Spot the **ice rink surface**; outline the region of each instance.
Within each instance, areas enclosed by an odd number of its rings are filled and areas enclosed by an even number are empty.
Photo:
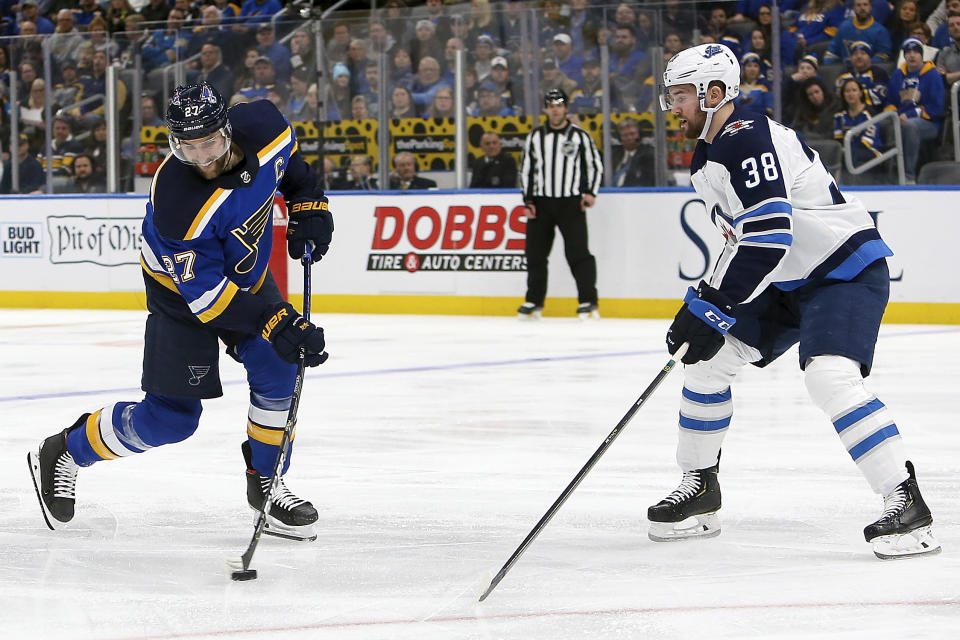
[[[0,455],[0,628],[7,638],[79,640],[249,638],[415,639],[748,638],[956,638],[960,627],[960,430],[956,414],[960,368],[960,327],[884,325],[870,386],[893,412],[914,463],[944,551],[938,556],[886,562],[875,559],[861,529],[880,515],[883,500],[869,491],[826,418],[808,402],[793,350],[767,370],[747,369],[734,387],[736,414],[724,446],[720,479],[723,491],[722,535],[709,540],[654,544],[646,538],[645,509],[679,484],[674,454],[681,371],[672,373],[490,597],[476,602],[485,586],[669,358],[662,347],[667,321],[546,319],[532,324],[501,318],[322,315],[318,299],[314,316],[326,329],[331,361],[307,374],[289,486],[320,509],[319,540],[309,544],[264,537],[253,560],[260,580],[235,584],[228,579],[224,558],[241,554],[252,535],[253,512],[246,506],[241,445],[248,402],[242,368],[225,356],[221,362],[226,397],[206,402],[197,435],[183,443],[79,471],[77,515],[69,530],[50,532],[43,522],[25,463],[26,452],[79,416],[116,400],[138,400],[144,313],[0,310],[0,411],[3,433]]]

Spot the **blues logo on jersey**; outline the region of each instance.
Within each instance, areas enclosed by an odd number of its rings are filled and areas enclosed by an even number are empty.
[[[268,230],[272,224],[274,199],[279,189],[287,198],[322,196],[313,172],[298,153],[293,129],[280,112],[266,100],[232,107],[227,113],[233,130],[233,142],[242,150],[243,160],[237,167],[212,180],[206,180],[190,167],[170,157],[164,161],[154,178],[143,224],[144,244],[141,262],[146,274],[156,283],[180,295],[190,312],[202,322],[249,332],[258,317],[258,302],[251,299],[266,277],[273,239]]]

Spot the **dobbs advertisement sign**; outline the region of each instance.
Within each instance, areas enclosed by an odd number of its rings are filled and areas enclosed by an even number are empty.
[[[405,271],[510,272],[526,270],[526,260],[524,256],[526,219],[524,206],[507,207],[497,204],[483,204],[479,205],[451,204],[444,206],[438,198],[437,204],[408,207],[387,205],[375,207],[373,213],[375,224],[366,263],[366,271]]]

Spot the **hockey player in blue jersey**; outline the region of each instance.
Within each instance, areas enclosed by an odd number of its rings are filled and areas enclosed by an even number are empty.
[[[870,373],[879,326],[890,293],[886,257],[892,255],[863,205],[842,195],[817,155],[791,130],[766,117],[734,107],[741,73],[736,58],[724,45],[710,44],[683,50],[667,63],[661,95],[662,107],[678,117],[686,138],[698,141],[691,164],[691,181],[726,241],[710,279],[689,290],[666,336],[671,355],[686,342],[677,460],[684,477],[676,490],[648,510],[650,538],[657,541],[718,535],[721,500],[718,473],[721,444],[732,419],[731,382],[747,363],[763,367],[799,342],[799,364],[811,399],[831,420],[840,440],[873,490],[884,497],[884,513],[863,531],[878,557],[889,558],[937,552],[940,548],[931,531],[932,517],[920,494],[912,463],[907,461],[897,425],[883,403],[864,386],[864,377]]]
[[[268,100],[229,108],[213,86],[203,83],[175,89],[166,112],[171,152],[154,175],[144,217],[141,262],[149,314],[146,321],[142,384],[145,396],[140,402],[120,401],[82,415],[72,426],[45,439],[27,460],[46,523],[52,530],[73,519],[77,469],[187,439],[198,427],[202,400],[222,396],[218,362],[218,342],[224,342],[227,353],[245,367],[250,390],[246,438],[241,447],[246,464],[247,494],[249,506],[259,510],[269,483],[291,402],[300,347],[304,347],[307,366],[315,366],[327,360],[323,330],[304,320],[281,296],[268,267],[272,241],[273,201],[278,189],[289,205],[288,252],[299,260],[308,249],[316,261],[328,250],[334,226],[322,188],[299,152],[293,128]],[[315,539],[316,508],[290,491],[281,479],[272,496],[267,532],[297,539]]]

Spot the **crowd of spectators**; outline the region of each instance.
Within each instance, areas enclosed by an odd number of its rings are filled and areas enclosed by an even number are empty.
[[[116,94],[121,138],[120,188],[132,189],[134,164],[140,138],[132,132],[133,108],[139,108],[143,126],[162,126],[158,102],[173,86],[172,63],[187,61],[187,81],[208,80],[234,101],[268,98],[277,102],[295,119],[315,119],[318,111],[308,109],[310,84],[316,81],[316,64],[302,45],[306,35],[291,37],[288,46],[277,43],[278,25],[288,25],[287,34],[298,25],[276,20],[290,13],[279,0],[247,0],[240,5],[223,0],[0,0],[0,137],[4,169],[0,192],[13,192],[10,167],[15,161],[19,168],[19,193],[37,193],[46,190],[48,155],[55,191],[93,193],[106,191],[106,130],[105,115],[106,71],[110,65],[120,70]],[[13,120],[19,132],[17,149],[13,154],[7,149]],[[142,76],[142,95],[131,96],[134,76]],[[49,69],[45,69],[43,38],[49,38]],[[46,104],[50,107],[52,137],[47,138]],[[227,61],[250,59],[230,67]],[[17,79],[16,100],[11,85]]]
[[[121,69],[117,100],[121,116],[126,178],[139,145],[131,130],[132,110],[139,107],[144,125],[158,125],[158,101],[169,89],[171,63],[187,60],[187,81],[208,80],[233,103],[261,99],[272,100],[291,121],[377,118],[384,109],[390,118],[438,118],[468,116],[509,116],[539,113],[540,96],[524,96],[532,88],[539,94],[558,87],[568,94],[572,117],[599,113],[606,98],[613,111],[643,113],[657,108],[651,47],[661,46],[665,59],[693,44],[716,42],[730,46],[743,64],[740,105],[759,113],[773,115],[775,77],[779,74],[784,94],[782,119],[812,140],[841,140],[845,131],[884,109],[896,110],[903,125],[907,178],[911,181],[942,135],[948,104],[947,84],[960,79],[960,0],[780,0],[780,38],[774,38],[770,0],[626,2],[603,5],[583,0],[492,1],[388,0],[369,16],[327,20],[324,24],[323,72],[318,75],[315,37],[296,15],[299,5],[279,0],[49,0],[0,0],[0,87],[3,103],[0,139],[9,140],[10,119],[16,117],[30,154],[46,164],[45,101],[50,100],[54,115],[55,175],[73,178],[72,162],[81,153],[87,153],[98,181],[105,176],[103,147],[96,130],[103,125],[105,70],[111,64]],[[454,105],[454,58],[461,49],[465,54],[466,111],[458,115]],[[859,138],[857,158],[875,157],[889,142],[878,128]],[[46,87],[40,39],[51,33],[52,87]],[[139,52],[144,95],[131,97],[131,75]],[[646,138],[630,154],[630,162],[653,162]],[[653,175],[650,167],[637,165],[621,174],[617,184],[638,184],[626,175]],[[16,105],[10,104],[9,76],[14,68],[21,81]],[[609,46],[609,67],[601,68],[600,46]],[[358,188],[371,188],[371,180],[343,178]],[[779,40],[780,67],[775,69],[771,47]],[[604,76],[609,77],[609,96],[603,95]],[[637,122],[626,126],[632,141]],[[617,139],[616,154],[626,146]]]
[[[779,3],[783,28],[780,34],[780,68],[775,67],[770,47],[771,11],[765,0],[740,0],[732,17],[724,7],[712,8],[703,38],[729,45],[742,60],[741,105],[758,113],[773,115],[773,81],[779,73],[783,89],[783,121],[798,130],[812,146],[831,140],[842,142],[847,131],[883,111],[895,111],[900,121],[903,139],[903,154],[907,184],[914,183],[923,160],[936,158],[937,141],[945,139],[949,104],[948,87],[960,77],[960,0],[900,0],[895,4],[882,0],[783,0]],[[871,126],[856,136],[853,148],[854,164],[861,164],[879,156],[883,148],[893,142],[891,128]],[[886,182],[883,166],[868,172],[860,181]],[[735,26],[752,20],[750,31]]]

